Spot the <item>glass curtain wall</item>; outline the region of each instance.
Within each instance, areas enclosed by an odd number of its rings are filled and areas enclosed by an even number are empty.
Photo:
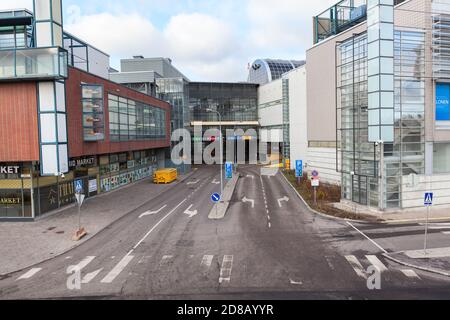
[[[337,110],[338,122],[338,139],[341,143],[342,161],[340,165],[342,176],[342,198],[364,205],[368,205],[376,208],[380,208],[379,183],[379,177],[383,175],[383,208],[401,208],[402,189],[402,176],[424,173],[424,149],[425,69],[425,43],[424,34],[420,32],[395,31],[395,117],[394,126],[395,132],[394,143],[384,145],[384,158],[385,168],[380,176],[380,150],[372,143],[368,142],[367,46],[367,38],[365,34],[350,39],[338,46],[337,50],[338,100]]]

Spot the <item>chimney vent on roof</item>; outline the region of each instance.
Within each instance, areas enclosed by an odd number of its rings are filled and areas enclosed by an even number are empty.
[[[132,57],[135,59],[144,59],[144,56],[142,55],[137,55]]]

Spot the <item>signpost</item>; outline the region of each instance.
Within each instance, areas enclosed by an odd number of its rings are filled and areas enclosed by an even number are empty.
[[[81,207],[85,199],[85,195],[81,192],[83,192],[83,181],[81,180],[76,180],[74,181],[75,187],[75,192],[76,192],[75,196],[78,206],[78,229],[73,237],[73,241],[78,241],[88,234],[87,233],[85,229],[81,227]]]
[[[314,190],[313,189],[314,195],[314,205],[317,205],[317,188],[320,186],[319,173],[317,170],[313,170],[312,173],[311,186],[312,186]]]
[[[297,160],[296,163],[296,172],[295,172],[297,180],[297,183],[300,184],[301,180],[301,179],[303,176],[303,161],[301,160]]]
[[[219,203],[221,199],[221,195],[217,193],[213,193],[215,194],[212,194],[211,199],[214,204],[215,202],[216,210],[216,216],[218,216],[218,203]]]
[[[425,233],[424,250],[424,254],[426,257],[427,253],[427,245],[428,229],[429,223],[430,209],[433,204],[434,193],[425,193],[424,205],[427,207],[427,215],[425,229]]]

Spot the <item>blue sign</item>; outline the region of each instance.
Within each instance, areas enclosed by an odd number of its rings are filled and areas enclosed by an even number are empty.
[[[450,84],[442,83],[437,83],[436,86],[436,121],[449,121],[450,119]]]
[[[83,189],[83,181],[81,180],[76,180],[74,181],[75,185],[75,193],[82,193]]]
[[[432,193],[427,193],[425,194],[424,205],[427,206],[432,206],[433,204],[433,200],[434,194]]]
[[[319,176],[319,172],[317,170],[313,170],[315,171],[311,171],[313,172],[311,173],[313,177],[317,178]]]
[[[303,175],[303,161],[301,160],[297,160],[296,163],[296,175],[297,179],[298,177],[302,177]]]
[[[220,201],[221,199],[221,198],[220,194],[216,193],[214,193],[211,197],[212,201],[216,203]]]
[[[225,166],[226,178],[227,179],[232,179],[233,175],[233,163],[229,162],[226,162]]]

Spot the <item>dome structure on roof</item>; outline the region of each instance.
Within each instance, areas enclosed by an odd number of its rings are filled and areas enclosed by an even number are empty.
[[[252,83],[256,83],[262,85],[281,78],[283,74],[284,74],[305,64],[305,61],[290,60],[268,59],[258,59],[251,65],[249,71],[248,82]]]

